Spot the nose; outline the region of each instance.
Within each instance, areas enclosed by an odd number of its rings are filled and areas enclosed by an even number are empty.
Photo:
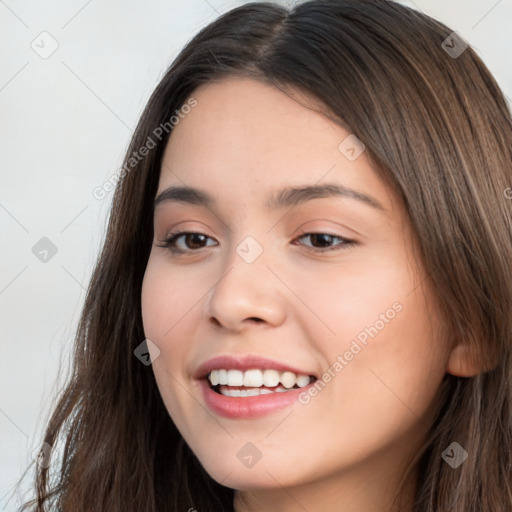
[[[264,324],[275,327],[283,323],[286,315],[286,288],[278,277],[280,271],[274,267],[266,250],[254,261],[247,263],[234,249],[224,268],[222,274],[212,290],[208,304],[208,314],[211,322],[228,330],[240,332],[255,324]]]

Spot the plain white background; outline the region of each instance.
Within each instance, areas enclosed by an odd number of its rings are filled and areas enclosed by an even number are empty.
[[[102,200],[95,199],[91,191],[118,171],[131,134],[145,103],[167,67],[187,41],[202,27],[232,8],[248,2],[213,0],[124,1],[72,0],[38,1],[0,0],[0,234],[1,239],[0,295],[1,343],[0,368],[0,511],[15,511],[19,499],[10,492],[30,461],[32,452],[40,445],[43,428],[57,389],[65,380],[74,333],[94,263],[103,239],[112,191]],[[403,2],[440,20],[461,34],[481,56],[507,95],[512,98],[512,69],[509,65],[512,51],[512,0],[416,0]],[[49,252],[44,263],[34,253],[43,237],[49,238],[57,253]]]

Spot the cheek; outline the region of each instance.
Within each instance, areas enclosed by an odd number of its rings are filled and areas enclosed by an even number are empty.
[[[446,358],[444,348],[435,331],[435,322],[426,313],[426,306],[421,292],[406,296],[393,293],[391,297],[396,297],[395,308],[383,309],[378,300],[369,303],[375,308],[373,316],[360,323],[354,321],[350,323],[350,335],[333,351],[330,359],[335,361],[337,356],[341,355],[340,377],[336,377],[337,383],[332,389],[334,402],[340,404],[338,411],[345,419],[347,427],[351,432],[359,431],[363,438],[375,435],[374,426],[378,422],[382,436],[392,436],[399,430],[405,431],[428,413],[445,373]],[[345,413],[349,409],[354,420],[352,424]],[[383,305],[389,307],[390,301],[384,300]]]
[[[313,313],[323,322],[325,329],[316,320],[317,332],[311,332],[312,339],[318,338],[321,332],[324,346],[329,353],[343,351],[349,349],[351,341],[356,338],[363,343],[372,339],[384,331],[399,316],[405,317],[400,311],[405,303],[413,297],[411,293],[415,285],[406,263],[398,254],[394,255],[380,253],[379,258],[367,257],[347,266],[334,266],[321,274],[312,275],[306,279],[295,279],[297,295],[304,298]],[[418,307],[417,314],[422,314],[422,308]]]
[[[199,283],[191,281],[190,276],[185,279],[179,272],[170,271],[163,257],[156,256],[149,259],[142,285],[141,302],[142,317],[145,335],[159,345],[164,345],[160,349],[165,350],[166,340],[174,338],[176,331],[183,319],[193,313],[192,309],[202,295]]]
[[[316,338],[322,340],[321,350],[328,365],[324,379],[334,383],[327,385],[335,403],[340,404],[340,411],[356,407],[359,412],[351,417],[367,418],[370,423],[375,421],[374,413],[377,409],[391,421],[410,418],[410,409],[420,416],[431,404],[445,372],[447,355],[439,334],[437,317],[428,312],[433,303],[420,284],[422,276],[411,272],[405,260],[398,257],[365,265],[364,273],[352,271],[334,273],[325,280],[317,281],[314,289],[304,287],[302,293],[307,294],[308,304],[328,329],[323,327],[317,320],[310,322],[310,335],[314,337],[313,323],[317,326]],[[320,329],[324,334],[319,337]]]
[[[187,354],[187,344],[182,342],[187,338],[187,328],[190,332],[190,323],[193,316],[193,306],[198,302],[197,293],[193,286],[187,285],[180,279],[179,274],[170,272],[166,268],[165,263],[157,258],[153,260],[150,258],[143,280],[141,298],[141,309],[144,333],[147,339],[151,340],[160,349],[160,355],[151,365],[160,390],[172,389],[174,381],[171,376],[181,374]],[[164,392],[164,401],[168,398]]]
[[[197,303],[202,294],[195,286],[175,272],[170,272],[165,262],[158,258],[150,259],[142,282],[141,303],[143,325],[145,336],[158,346],[161,355],[152,362],[153,373],[162,398],[170,416],[180,430],[187,430],[185,417],[192,415],[186,411],[195,405],[190,403],[189,396],[183,389],[182,383],[186,378],[184,371],[189,353],[189,346],[186,341],[194,326],[194,306],[199,307]]]

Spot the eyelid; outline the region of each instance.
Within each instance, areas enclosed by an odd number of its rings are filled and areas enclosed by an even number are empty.
[[[364,235],[358,231],[343,224],[328,218],[314,218],[314,219],[306,221],[297,227],[295,237],[297,234],[312,233],[319,233],[330,234],[333,236],[338,236],[346,239],[354,237],[363,237]],[[332,233],[332,229],[338,231],[341,230],[348,232],[346,236],[338,233]],[[334,226],[332,227],[326,227],[326,223]],[[307,225],[307,229],[303,227]]]

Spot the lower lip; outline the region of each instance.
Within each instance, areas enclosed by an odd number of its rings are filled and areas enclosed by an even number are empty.
[[[215,413],[221,416],[229,418],[252,418],[266,415],[282,409],[298,401],[298,396],[309,389],[315,383],[311,383],[307,386],[290,390],[285,392],[276,392],[269,394],[246,397],[233,397],[225,396],[214,391],[205,379],[201,379],[199,382],[204,399],[208,407]]]

